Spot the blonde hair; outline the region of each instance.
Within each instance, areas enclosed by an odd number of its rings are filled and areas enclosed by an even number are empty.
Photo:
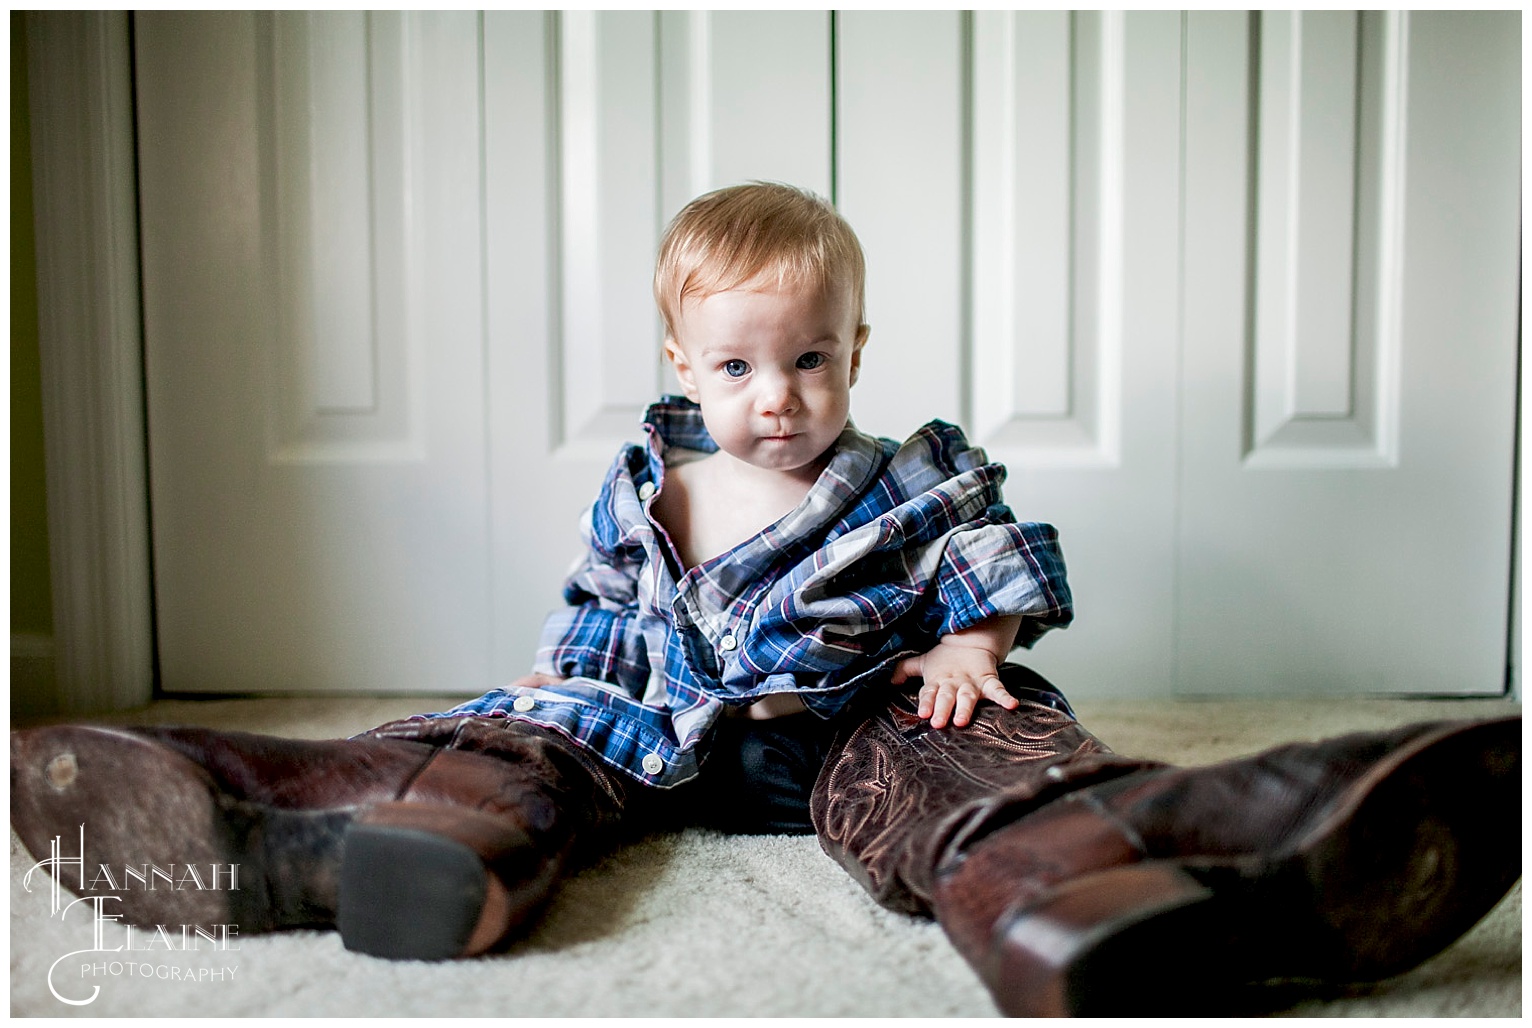
[[[675,338],[683,303],[737,287],[761,275],[774,275],[779,284],[850,288],[859,325],[865,321],[865,259],[854,231],[828,201],[809,191],[779,183],[754,182],[713,191],[689,202],[671,221],[660,244],[654,279],[654,295],[670,337]]]

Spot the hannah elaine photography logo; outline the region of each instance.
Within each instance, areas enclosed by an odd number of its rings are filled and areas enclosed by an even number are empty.
[[[62,837],[56,836],[50,844],[50,856],[34,865],[23,878],[24,889],[31,893],[33,876],[42,870],[48,877],[50,917],[78,924],[89,932],[90,946],[64,954],[51,964],[47,978],[51,994],[62,1003],[80,1007],[94,1002],[102,988],[91,980],[131,977],[185,984],[233,981],[238,966],[186,968],[163,962],[169,953],[205,950],[230,953],[239,949],[237,924],[175,925],[132,925],[123,923],[122,895],[134,891],[239,890],[239,864],[88,864],[83,824],[80,829],[76,856],[64,856]],[[76,977],[91,987],[85,998],[70,998],[60,992],[60,984]],[[66,884],[78,897],[66,902]],[[65,883],[71,871],[75,884]]]

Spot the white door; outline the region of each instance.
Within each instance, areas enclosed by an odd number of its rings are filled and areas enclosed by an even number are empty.
[[[382,14],[146,14],[135,22],[146,355],[157,625],[162,682],[167,691],[470,690],[490,679],[489,520],[486,467],[478,29],[474,16]]]
[[[743,177],[783,178],[828,193],[831,187],[829,14],[688,13],[300,14],[140,14],[136,29],[145,318],[158,634],[162,682],[167,691],[482,691],[528,670],[541,622],[579,545],[576,522],[621,442],[637,438],[643,407],[668,387],[648,278],[661,225],[692,194]]]
[[[870,344],[852,410],[864,430],[902,437],[932,416],[957,421],[1012,470],[1006,494],[1019,515],[1060,525],[1080,616],[1026,658],[1075,695],[1271,690],[1498,691],[1505,650],[1515,358],[1516,225],[1516,35],[1493,17],[876,12],[499,12],[482,15],[139,15],[137,33],[157,600],[167,689],[478,691],[523,673],[577,543],[576,518],[647,402],[669,386],[648,281],[662,224],[692,195],[745,178],[785,179],[835,197],[868,248]],[[1425,594],[1403,595],[1410,540],[1429,534],[1437,574]],[[1295,442],[1267,431],[1284,402],[1311,416]],[[1371,450],[1351,444],[1382,412],[1396,429]],[[1491,107],[1474,133],[1458,125],[1471,100]],[[1349,129],[1318,116],[1337,109],[1360,112]],[[1273,317],[1310,318],[1289,332]]]

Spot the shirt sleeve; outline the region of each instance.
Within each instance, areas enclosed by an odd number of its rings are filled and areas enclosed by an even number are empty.
[[[940,616],[939,636],[961,631],[995,616],[1021,615],[1023,620],[1014,645],[1029,647],[1050,629],[1067,626],[1073,618],[1072,599],[1055,527],[1040,523],[1016,523],[1009,509],[1000,503],[989,507],[980,522],[955,533],[947,539],[938,574],[934,612]]]
[[[934,600],[924,620],[929,624],[938,620],[937,635],[942,636],[969,628],[995,616],[1021,615],[1023,619],[1014,645],[1029,647],[1050,629],[1066,627],[1073,619],[1072,600],[1057,531],[1052,525],[1036,522],[1018,523],[1011,509],[1004,503],[1001,488],[1006,476],[1004,466],[991,463],[984,449],[969,443],[960,427],[935,421],[926,427],[931,464],[941,474],[968,476],[983,471],[978,487],[962,507],[962,526],[945,540],[941,561],[937,568]]]
[[[1029,645],[1049,629],[1069,623],[1071,604],[1055,530],[1045,524],[1018,524],[999,496],[1004,467],[982,463],[936,484],[831,541],[778,582],[756,609],[756,623],[724,682],[739,689],[754,688],[758,676],[790,673],[822,690],[835,690],[893,654],[927,651],[942,637],[998,615],[1021,614],[1018,645]]]

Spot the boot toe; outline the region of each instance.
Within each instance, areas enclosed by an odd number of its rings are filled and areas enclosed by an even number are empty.
[[[1443,949],[1484,917],[1520,878],[1520,717],[1500,720],[1443,725],[1374,768],[1297,848],[1296,856],[1334,954],[1333,965],[1311,968],[1315,976],[1333,980],[1374,980],[1404,972]]]
[[[200,767],[178,754],[121,730],[86,726],[58,726],[11,733],[12,776],[11,815],[13,827],[32,856],[41,863],[59,855],[64,862],[50,868],[59,884],[80,896],[109,895],[118,897],[118,906],[105,908],[134,925],[201,925],[229,923],[229,866],[235,862],[218,806],[216,785]]]

